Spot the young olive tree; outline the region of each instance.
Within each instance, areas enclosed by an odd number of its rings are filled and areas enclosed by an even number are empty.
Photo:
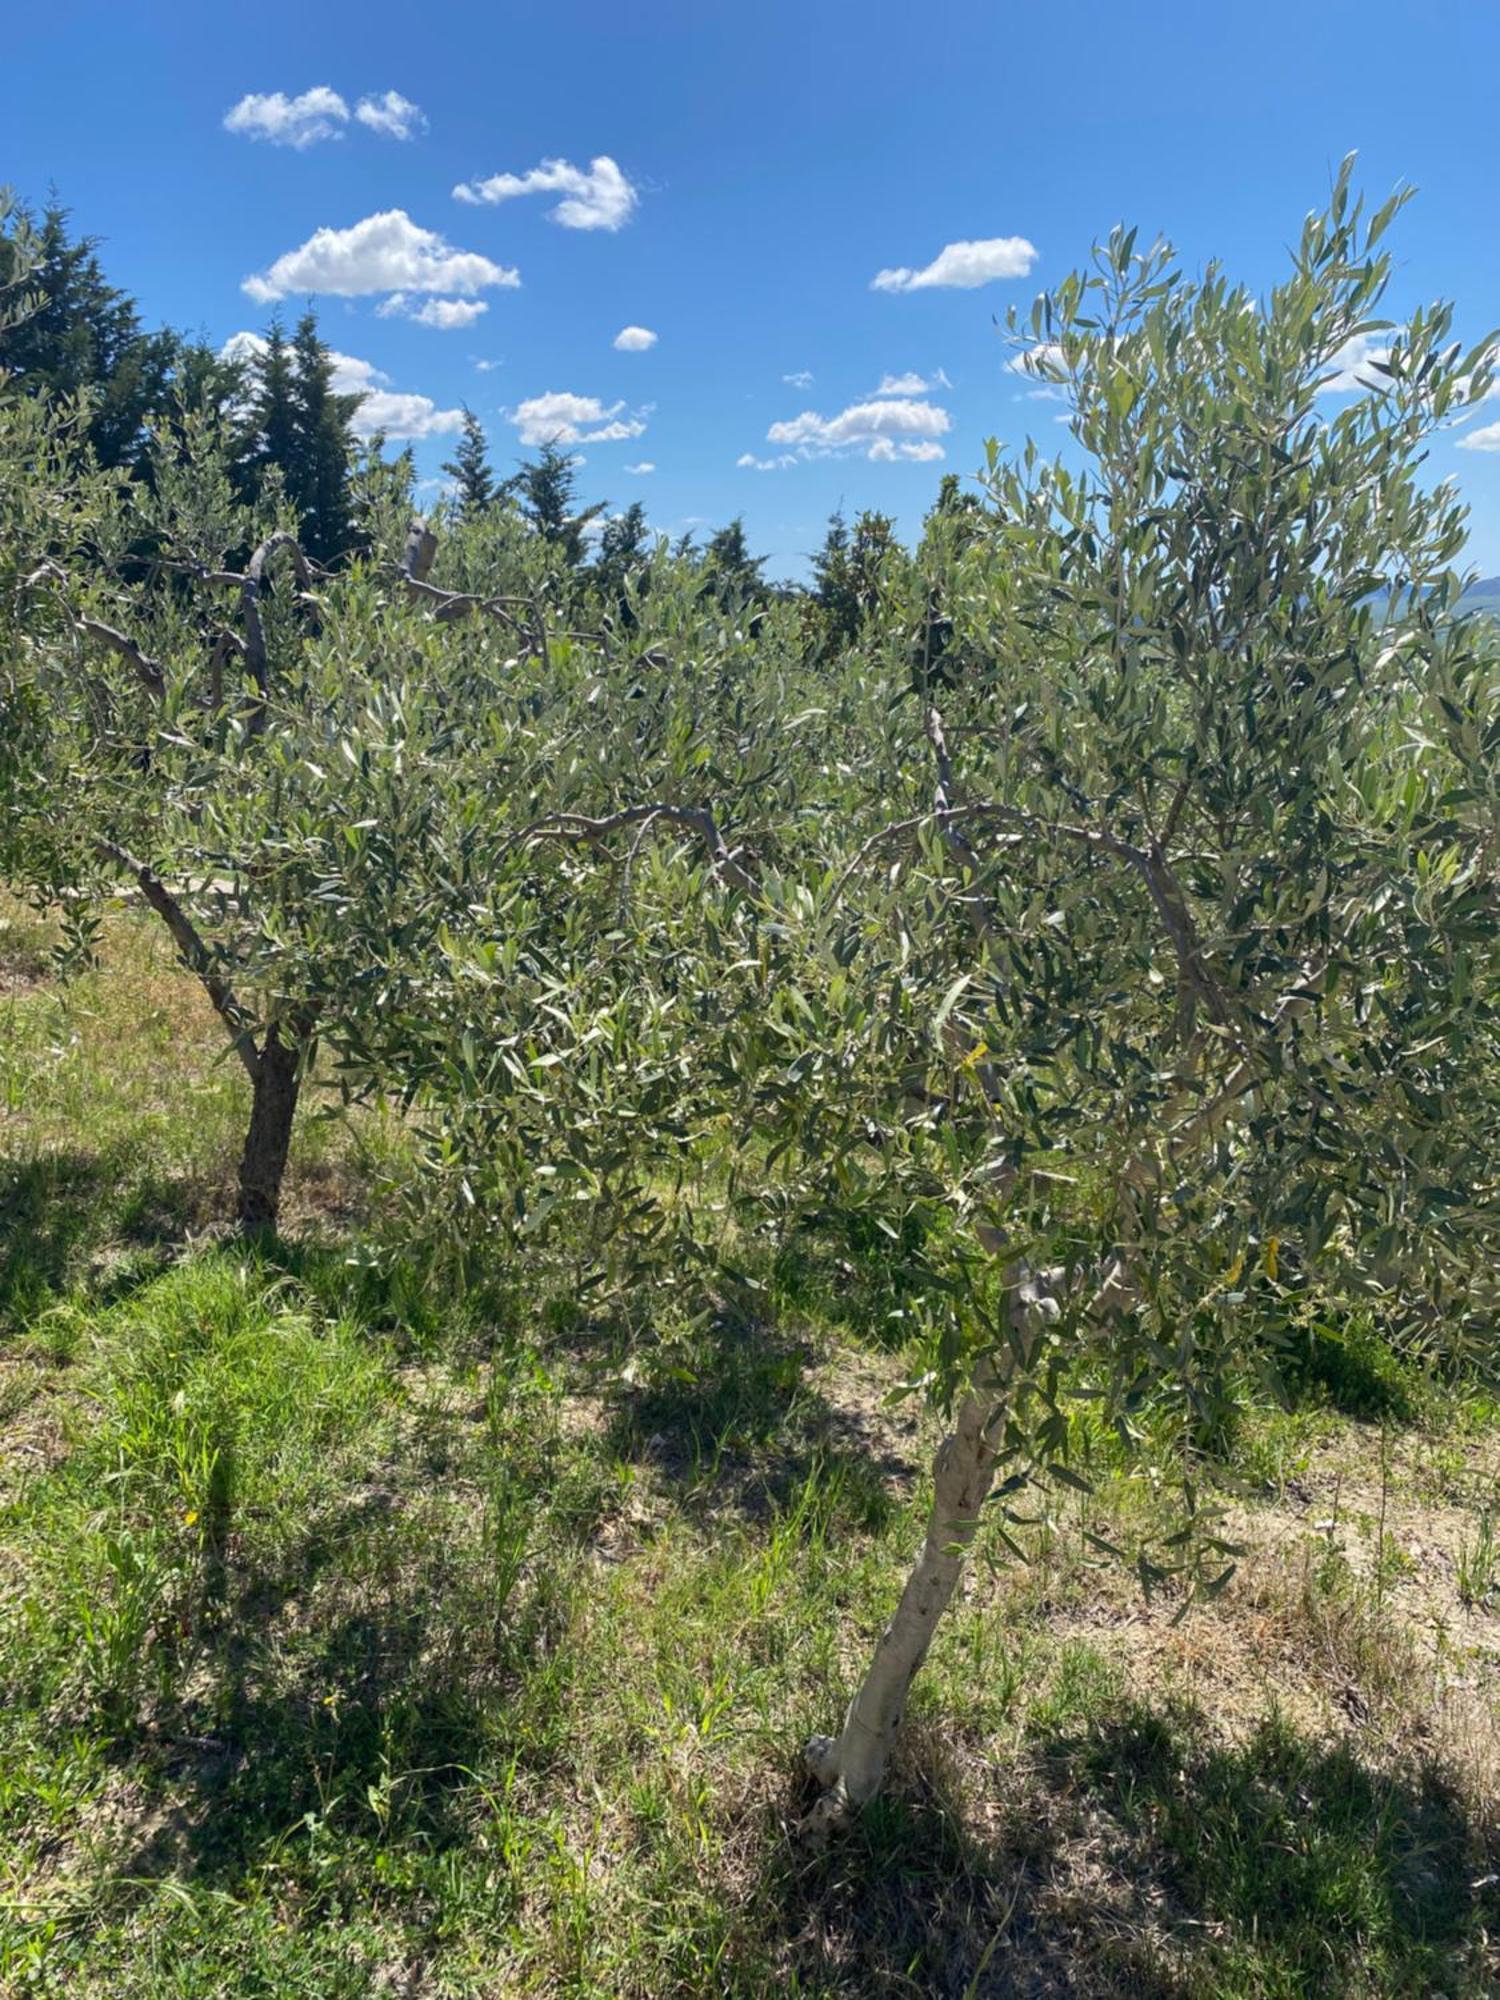
[[[557,701],[544,684],[545,625],[526,594],[516,615],[505,597],[455,592],[429,580],[435,538],[401,513],[400,554],[321,572],[288,529],[237,504],[211,421],[191,415],[158,436],[151,487],[91,516],[88,558],[57,569],[58,616],[26,665],[31,710],[44,718],[9,827],[8,862],[39,894],[70,905],[126,884],[160,919],[212,1002],[251,1087],[251,1110],[238,1178],[237,1217],[244,1229],[274,1228],[298,1098],[320,1043],[358,1080],[371,1076],[367,1021],[398,1002],[402,984],[478,894],[473,872],[481,802],[461,783],[462,749],[479,735],[499,792],[527,799],[527,773],[546,762]],[[389,517],[398,498],[377,468],[367,468],[372,516]]]
[[[1327,211],[1308,220],[1286,279],[1260,301],[1211,267],[1196,281],[1122,231],[1015,329],[1028,365],[1067,394],[1076,449],[1055,463],[991,452],[986,507],[914,595],[905,634],[889,635],[863,753],[824,764],[818,862],[758,885],[777,973],[735,1018],[745,1121],[816,1187],[903,1204],[924,1227],[932,1387],[952,1422],[936,1458],[926,1540],[838,1732],[810,1744],[806,1763],[823,1791],[807,1831],[822,1836],[880,1788],[905,1707],[989,1503],[998,1528],[1024,1483],[1080,1480],[1067,1463],[1070,1406],[1084,1397],[1129,1448],[1145,1408],[1176,1410],[1185,1529],[1140,1558],[1144,1578],[1212,1589],[1230,1573],[1204,1492],[1236,1381],[1258,1373],[1275,1387],[1277,1350],[1309,1318],[1371,1313],[1414,1342],[1493,1341],[1500,1206],[1496,1200],[1496,866],[1500,833],[1500,679],[1491,642],[1454,614],[1465,518],[1451,491],[1422,480],[1425,441],[1485,392],[1491,341],[1461,354],[1445,307],[1414,313],[1363,392],[1339,404],[1324,395],[1342,352],[1372,329],[1389,270],[1380,242],[1399,201],[1366,220],[1343,171]]]

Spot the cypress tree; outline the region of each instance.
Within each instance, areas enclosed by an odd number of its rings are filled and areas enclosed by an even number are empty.
[[[481,513],[491,505],[497,496],[497,486],[487,460],[487,439],[482,426],[476,416],[465,405],[461,438],[453,460],[443,464],[440,470],[455,481],[457,499],[461,514],[467,519]]]
[[[327,564],[347,552],[353,543],[349,486],[352,450],[351,421],[360,397],[335,393],[333,386],[334,367],[330,351],[319,335],[315,315],[309,310],[298,323],[292,345],[293,375],[291,394],[295,434],[293,462],[289,469],[288,489],[299,511],[305,548],[314,559]]]

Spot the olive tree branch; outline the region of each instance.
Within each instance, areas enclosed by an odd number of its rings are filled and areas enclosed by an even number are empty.
[[[759,886],[739,858],[741,851],[729,848],[710,808],[651,802],[628,807],[596,819],[577,812],[559,812],[532,823],[517,834],[511,844],[514,848],[538,839],[601,843],[619,831],[660,820],[696,834],[706,849],[715,871],[726,886],[759,900]]]
[[[151,867],[114,842],[99,838],[94,840],[95,853],[133,875],[145,900],[162,917],[185,963],[196,974],[230,1034],[232,1044],[253,1084],[259,1076],[260,1061],[255,1042],[256,1021],[252,1013],[241,1004],[228,981],[215,968],[212,952],[183,907]]]
[[[88,617],[80,617],[74,622],[81,633],[109,647],[129,664],[142,684],[157,702],[163,701],[166,693],[166,675],[159,662],[145,654],[136,642],[113,627]]]

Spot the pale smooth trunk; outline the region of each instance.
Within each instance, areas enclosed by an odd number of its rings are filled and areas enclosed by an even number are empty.
[[[939,1622],[954,1593],[992,1484],[996,1456],[990,1443],[1001,1385],[991,1374],[965,1394],[953,1428],[935,1454],[933,1500],[924,1542],[893,1617],[880,1638],[865,1678],[849,1706],[838,1737],[814,1736],[805,1749],[806,1767],[826,1790],[802,1828],[815,1841],[866,1803],[880,1790],[904,1714],[910,1686],[925,1660]]]

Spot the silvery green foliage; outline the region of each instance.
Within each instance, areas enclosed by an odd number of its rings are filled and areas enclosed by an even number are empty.
[[[1365,223],[1343,176],[1327,214],[1310,218],[1287,278],[1265,302],[1121,234],[1014,329],[1023,354],[1067,399],[1077,451],[1056,462],[990,453],[984,528],[932,573],[905,632],[891,631],[842,783],[822,785],[820,864],[770,888],[788,949],[743,1046],[757,1126],[850,1201],[873,1199],[924,1219],[931,1263],[932,1385],[946,1397],[1014,1335],[1001,1298],[1019,1270],[1049,1270],[1061,1316],[1019,1365],[1001,1422],[1006,1454],[1021,1468],[1066,1449],[1068,1395],[1092,1395],[1125,1437],[1148,1400],[1181,1406],[1186,1485],[1215,1443],[1236,1377],[1274,1371],[1278,1341],[1310,1321],[1368,1311],[1415,1344],[1492,1346],[1495,1320],[1497,669],[1486,630],[1454,619],[1464,515],[1452,493],[1422,478],[1425,439],[1486,389],[1491,340],[1462,353],[1445,307],[1412,315],[1368,394],[1333,410],[1318,395],[1340,348],[1373,325],[1388,269],[1378,244],[1397,203]]]
[[[1366,395],[1332,405],[1318,393],[1345,343],[1374,327],[1389,268],[1379,243],[1399,203],[1366,221],[1343,176],[1326,213],[1309,219],[1287,279],[1264,301],[1120,234],[1014,329],[1019,354],[1065,398],[1076,447],[1057,462],[991,452],[982,504],[934,517],[915,568],[838,662],[808,662],[794,613],[775,606],[752,639],[749,614],[718,605],[663,553],[638,596],[639,627],[557,647],[545,698],[548,783],[517,804],[476,751],[498,884],[450,946],[408,1034],[408,1058],[439,1104],[432,1140],[457,1225],[529,1230],[571,1206],[588,1212],[619,1271],[716,1226],[784,1234],[801,1216],[870,1215],[908,1266],[907,1312],[925,1334],[925,1385],[944,1403],[1005,1351],[1012,1385],[999,1420],[1010,1477],[1044,1466],[1065,1479],[1070,1398],[1089,1397],[1128,1442],[1147,1405],[1179,1410],[1182,1483],[1191,1502],[1243,1377],[1277,1378],[1277,1353],[1302,1330],[1363,1312],[1419,1347],[1485,1346],[1494,1328],[1496,665],[1483,628],[1454,621],[1463,510],[1421,475],[1425,439],[1485,391],[1491,342],[1460,352],[1446,307],[1413,314]],[[1010,1309],[1019,1273],[1047,1272],[1054,1314],[1023,1355]],[[727,876],[691,814],[706,811],[737,872]]]

